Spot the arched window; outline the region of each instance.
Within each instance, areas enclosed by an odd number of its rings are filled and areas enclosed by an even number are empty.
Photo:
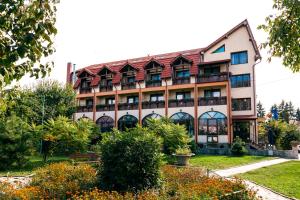
[[[114,126],[114,121],[111,117],[107,116],[103,116],[99,118],[98,118],[96,122],[96,123],[100,128],[101,133],[106,132],[110,132]]]
[[[193,136],[194,134],[194,119],[190,114],[183,112],[180,112],[176,113],[169,118],[174,122],[174,123],[182,125],[186,125],[185,126],[190,136]]]
[[[143,126],[147,126],[147,120],[150,119],[160,119],[162,116],[158,114],[154,113],[147,115],[143,118],[142,123]]]
[[[138,119],[135,117],[131,115],[125,115],[121,117],[118,121],[118,129],[122,131],[123,131],[127,128],[132,128],[136,126],[138,122]]]
[[[225,115],[219,112],[211,111],[204,113],[199,117],[199,134],[213,134],[222,135],[227,134],[227,119]]]

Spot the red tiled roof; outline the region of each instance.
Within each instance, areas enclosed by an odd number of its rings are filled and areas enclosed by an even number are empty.
[[[121,77],[120,70],[128,64],[136,69],[136,81],[143,81],[145,76],[144,68],[150,61],[155,61],[161,64],[164,68],[161,74],[161,78],[170,78],[172,75],[172,70],[171,66],[172,62],[176,61],[180,56],[189,61],[190,61],[191,65],[190,71],[191,75],[198,75],[198,65],[203,63],[200,63],[200,53],[206,51],[223,39],[227,37],[239,28],[243,26],[246,26],[253,45],[259,58],[260,56],[257,47],[252,34],[247,20],[245,20],[235,27],[215,41],[206,47],[205,48],[201,48],[183,51],[162,54],[130,59],[104,63],[92,65],[84,68],[78,72],[78,77],[84,70],[91,74],[96,75],[101,69],[106,68],[114,72],[112,83],[117,84],[121,82]],[[95,84],[97,82],[95,79]]]
[[[98,85],[100,80],[100,76],[96,75],[92,80],[91,82],[91,86],[97,86]]]

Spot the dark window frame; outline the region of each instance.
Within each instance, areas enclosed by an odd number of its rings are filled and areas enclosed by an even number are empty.
[[[247,64],[249,60],[248,55],[248,51],[246,50],[243,51],[233,52],[231,54],[231,65],[232,65]],[[241,58],[239,56],[238,61],[239,62],[233,63],[232,55],[233,56],[235,54],[243,54],[241,53],[246,53],[247,57],[246,62],[241,62]]]
[[[230,78],[231,86],[231,88],[249,87],[251,87],[251,74],[249,73],[245,74],[232,75]],[[242,80],[238,82],[238,77],[241,77]],[[235,78],[237,80],[232,80]],[[246,77],[248,78],[245,78]]]
[[[251,100],[251,98],[232,98],[232,111],[248,111],[252,109]]]

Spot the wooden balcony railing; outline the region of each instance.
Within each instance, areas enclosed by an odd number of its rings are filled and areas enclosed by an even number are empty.
[[[176,100],[169,100],[169,107],[190,107],[194,106],[194,99],[184,99],[178,100],[174,99]]]
[[[165,106],[165,101],[146,101],[142,103],[142,108],[145,109],[160,108],[164,108]]]
[[[147,80],[146,83],[146,87],[158,87],[162,85],[162,81],[160,80]]]
[[[138,108],[138,103],[119,103],[118,105],[118,109],[121,110],[137,110]]]
[[[135,82],[132,82],[128,83],[124,83],[120,84],[122,85],[122,90],[133,89],[137,88],[136,87],[136,83]]]
[[[190,82],[190,77],[175,77],[177,78],[173,78],[173,85],[184,84],[189,84]]]
[[[225,96],[221,97],[201,97],[200,96],[198,105],[201,106],[219,105],[226,105],[227,103],[227,97]]]
[[[100,85],[99,88],[100,92],[104,92],[111,91],[113,90],[113,86],[111,85]]]
[[[100,105],[96,105],[96,110],[99,111],[114,111],[115,109],[115,105],[113,104],[98,104]]]
[[[90,87],[86,87],[88,88],[80,88],[79,91],[80,94],[85,94],[92,93],[92,88]]]
[[[227,72],[222,72],[222,73],[211,75],[199,75],[197,78],[197,83],[203,83],[212,82],[216,82],[227,81],[229,77]]]
[[[86,106],[77,106],[77,112],[92,112],[93,110],[93,106],[92,105],[88,105]]]

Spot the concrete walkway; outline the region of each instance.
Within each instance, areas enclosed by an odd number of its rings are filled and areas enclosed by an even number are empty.
[[[286,162],[291,160],[280,158],[277,159],[264,161],[256,163],[238,167],[229,168],[229,169],[213,171],[217,174],[220,176],[227,178],[234,175],[238,174],[243,173],[264,167],[273,165]],[[245,183],[248,188],[257,191],[257,196],[262,198],[264,200],[288,200],[291,198],[287,198],[270,190],[266,188],[249,181],[245,180]]]
[[[247,172],[253,170],[268,166],[269,166],[281,163],[289,161],[288,159],[280,158],[277,159],[269,160],[247,165],[236,167],[230,168],[228,169],[213,171],[217,174],[223,177],[229,177],[238,174]]]

